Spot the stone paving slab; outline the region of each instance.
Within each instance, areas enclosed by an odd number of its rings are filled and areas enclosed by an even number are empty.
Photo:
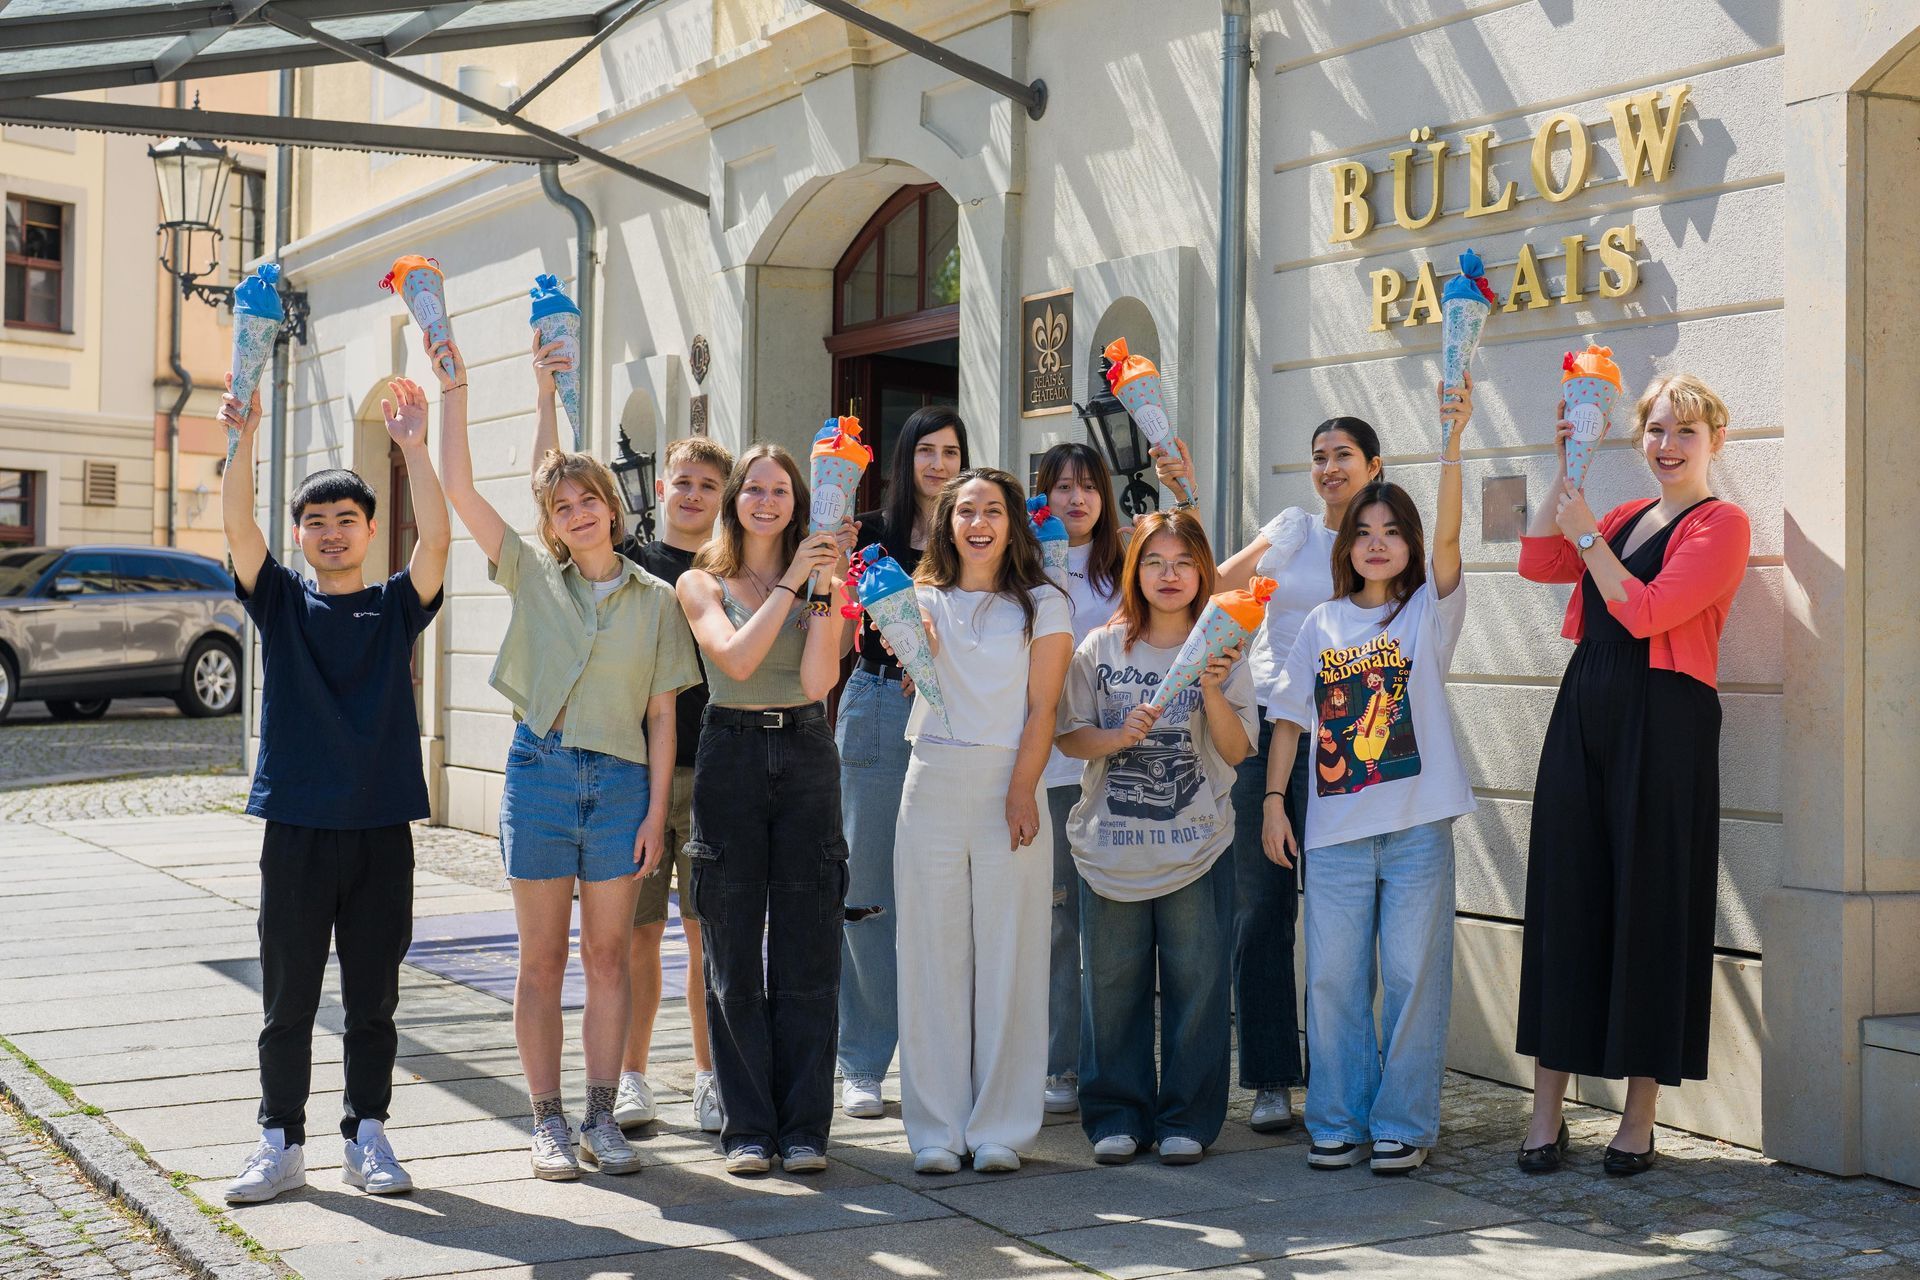
[[[1407,1275],[1426,1280],[1597,1280],[1658,1280],[1707,1274],[1686,1261],[1652,1255],[1547,1224],[1518,1224],[1471,1231],[1427,1236],[1363,1246],[1295,1254],[1224,1267],[1212,1274],[1237,1280],[1293,1280],[1297,1277]]]

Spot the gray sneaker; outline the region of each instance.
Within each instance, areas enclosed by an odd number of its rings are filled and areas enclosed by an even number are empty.
[[[540,1180],[561,1181],[578,1180],[582,1171],[573,1150],[573,1137],[571,1127],[563,1116],[553,1116],[534,1125],[531,1142],[531,1160],[534,1176]]]
[[[782,1156],[782,1164],[785,1172],[793,1174],[805,1174],[823,1172],[827,1167],[827,1159],[821,1151],[809,1145],[797,1145],[788,1149]]]
[[[277,1147],[263,1137],[249,1156],[241,1172],[224,1190],[224,1200],[230,1204],[264,1203],[271,1200],[285,1190],[306,1186],[304,1155],[302,1146]]]
[[[718,1088],[713,1071],[696,1071],[693,1098],[698,1124],[702,1132],[719,1133],[723,1125],[723,1115]]]
[[[580,1162],[587,1167],[596,1168],[607,1175],[624,1175],[639,1172],[643,1161],[609,1113],[602,1113],[604,1118],[594,1125],[582,1127],[579,1140]]]
[[[1296,1121],[1291,1101],[1290,1090],[1283,1088],[1272,1090],[1259,1090],[1248,1123],[1253,1131],[1261,1133],[1279,1132],[1293,1127]]]
[[[1047,1076],[1044,1087],[1043,1102],[1045,1112],[1051,1114],[1062,1114],[1076,1112],[1079,1108],[1077,1078],[1072,1075]]]
[[[372,1195],[393,1195],[411,1192],[414,1188],[413,1181],[400,1164],[384,1132],[376,1134],[366,1145],[350,1139],[344,1143],[342,1183],[359,1188]]]

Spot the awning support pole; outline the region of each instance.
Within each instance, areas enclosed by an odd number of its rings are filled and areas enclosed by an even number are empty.
[[[1020,104],[1031,119],[1038,120],[1044,115],[1049,100],[1045,81],[1037,79],[1027,85],[989,67],[951,51],[908,30],[870,15],[849,0],[809,0],[815,6],[941,67]]]

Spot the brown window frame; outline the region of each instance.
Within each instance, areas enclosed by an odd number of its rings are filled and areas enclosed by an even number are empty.
[[[51,324],[25,319],[13,319],[4,315],[4,299],[0,299],[0,319],[7,328],[24,329],[40,332],[69,333],[65,260],[46,260],[8,251],[4,258],[5,265],[50,272],[57,278],[59,317]],[[20,203],[23,231],[27,223],[25,207],[29,202],[44,205],[61,210],[61,221],[58,228],[63,255],[69,245],[73,224],[73,205],[14,192],[6,197],[7,203]]]
[[[958,316],[959,303],[927,307],[926,245],[928,225],[927,196],[944,190],[937,184],[905,186],[888,198],[851,242],[835,268],[833,278],[833,332],[836,337],[889,326],[898,327],[913,321],[918,329],[931,333],[944,328],[949,318]],[[891,315],[884,313],[887,282],[887,246],[882,238],[886,229],[900,213],[918,205],[916,308],[912,311]],[[875,257],[873,318],[849,323],[845,317],[845,284],[864,253],[877,240],[882,241]],[[854,344],[842,343],[834,347],[836,355]],[[893,339],[882,339],[884,345],[892,345]]]
[[[37,545],[41,495],[44,487],[42,473],[21,468],[6,468],[5,470],[21,476],[26,522],[22,525],[0,524],[0,547]]]
[[[246,277],[246,262],[264,255],[266,246],[265,220],[267,206],[264,170],[236,164],[230,172],[228,189],[231,194],[230,206],[233,211],[233,230],[230,238],[233,246],[233,259],[226,264],[231,281],[236,284]],[[257,205],[248,198],[253,195],[259,196]]]

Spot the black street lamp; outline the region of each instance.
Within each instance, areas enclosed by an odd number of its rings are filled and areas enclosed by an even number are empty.
[[[1152,467],[1148,442],[1139,430],[1128,410],[1110,391],[1106,374],[1113,363],[1103,356],[1093,378],[1093,393],[1085,407],[1075,403],[1074,409],[1087,426],[1089,437],[1101,451],[1113,473],[1128,480],[1119,499],[1123,512],[1131,518],[1160,509],[1158,489],[1141,479],[1141,475]]]
[[[161,209],[159,262],[177,280],[183,297],[196,297],[211,306],[233,307],[233,286],[201,283],[218,268],[226,188],[234,159],[223,147],[206,139],[175,137],[147,149],[156,171]],[[285,319],[279,341],[306,341],[307,296],[282,283],[279,289]],[[194,238],[202,233],[209,238],[202,270],[195,270]]]
[[[622,498],[629,512],[638,518],[637,529],[643,541],[651,541],[654,536],[653,512],[656,504],[656,459],[653,453],[636,453],[623,427],[619,433],[619,451],[611,466],[620,489]]]

